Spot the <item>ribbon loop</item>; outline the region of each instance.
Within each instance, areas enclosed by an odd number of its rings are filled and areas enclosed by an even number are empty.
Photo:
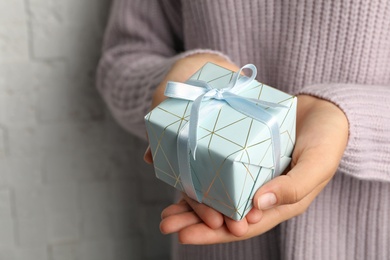
[[[270,132],[273,149],[273,160],[274,164],[273,175],[274,176],[280,173],[280,165],[281,147],[279,127],[278,123],[272,115],[266,111],[263,107],[282,108],[286,108],[286,106],[280,104],[243,97],[237,94],[251,84],[257,75],[257,68],[252,64],[247,64],[234,74],[232,79],[226,87],[220,89],[212,88],[207,82],[199,80],[189,80],[185,83],[172,82],[168,82],[165,92],[165,96],[193,101],[190,113],[190,121],[183,126],[178,135],[177,146],[179,169],[184,189],[188,196],[201,203],[201,194],[195,190],[193,183],[190,165],[190,153],[195,161],[196,160],[197,140],[199,122],[200,118],[205,118],[210,111],[226,103],[234,109],[241,113],[254,119],[266,125]],[[248,69],[252,71],[251,77],[240,77],[241,73],[244,69]],[[203,101],[208,101],[208,105],[202,106]]]

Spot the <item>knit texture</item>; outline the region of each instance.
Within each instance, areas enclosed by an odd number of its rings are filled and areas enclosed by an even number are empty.
[[[304,214],[284,223],[268,233],[244,242],[204,247],[180,246],[176,248],[178,259],[239,259],[237,255],[243,255],[242,259],[271,259],[333,259],[386,259],[390,252],[390,225],[387,221],[390,215],[390,73],[390,2],[378,0],[305,1],[215,0],[180,1],[176,0],[115,0],[112,6],[110,19],[106,33],[102,58],[98,70],[98,89],[119,123],[132,133],[143,138],[145,131],[143,117],[149,109],[152,92],[176,60],[193,52],[215,52],[225,56],[238,65],[252,63],[257,66],[259,81],[289,93],[314,95],[334,103],[344,111],[349,121],[350,129],[348,145],[335,177]]]

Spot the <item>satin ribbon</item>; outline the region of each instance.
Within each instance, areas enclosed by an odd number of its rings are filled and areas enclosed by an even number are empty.
[[[262,107],[283,108],[288,108],[280,104],[239,96],[238,93],[252,83],[256,76],[257,70],[253,64],[247,64],[241,68],[238,72],[234,73],[231,81],[225,88],[217,89],[210,86],[207,82],[199,80],[189,80],[185,83],[173,82],[168,82],[166,87],[165,94],[168,97],[193,101],[189,122],[184,125],[178,134],[177,145],[178,161],[180,174],[184,190],[189,197],[199,202],[202,202],[202,194],[196,191],[193,183],[190,165],[190,153],[196,161],[197,142],[199,119],[207,117],[208,113],[220,107],[226,103],[239,112],[245,115],[265,124],[270,131],[273,148],[273,157],[274,165],[273,176],[280,174],[280,166],[281,146],[279,126],[275,118]],[[243,69],[248,69],[252,71],[251,77],[239,77]],[[208,101],[203,107],[201,103]]]

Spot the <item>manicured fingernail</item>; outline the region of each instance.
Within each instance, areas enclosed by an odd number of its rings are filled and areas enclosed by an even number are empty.
[[[145,159],[146,155],[150,149],[150,146],[148,146],[145,151],[144,156]]]
[[[149,164],[152,164],[153,162],[153,161],[150,151],[150,146],[148,146],[144,154],[144,161]]]
[[[150,148],[149,144],[145,151],[144,156],[145,157],[148,152],[149,152]]]
[[[277,201],[277,199],[274,193],[266,193],[262,195],[261,195],[258,201],[258,208],[262,210],[268,209],[275,205]]]

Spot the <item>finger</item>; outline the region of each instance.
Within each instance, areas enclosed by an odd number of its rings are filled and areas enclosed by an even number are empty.
[[[312,191],[310,194],[297,203],[293,204],[283,205],[263,211],[261,220],[255,224],[249,224],[248,231],[245,235],[239,237],[233,235],[225,225],[217,229],[212,229],[203,223],[198,223],[184,228],[179,231],[179,242],[183,244],[190,244],[199,245],[223,243],[237,241],[246,239],[263,234],[282,222],[293,217],[303,213],[314,199],[321,191],[325,187],[326,183],[323,183]]]
[[[152,164],[153,162],[152,154],[151,151],[150,146],[148,146],[145,152],[144,157],[144,161],[149,164]]]
[[[253,207],[248,213],[246,216],[246,217],[248,224],[253,224],[257,223],[261,220],[263,213],[262,215],[262,211],[257,209],[258,208]]]
[[[186,212],[172,215],[165,218],[160,222],[160,231],[164,234],[169,234],[173,233],[178,232],[182,229],[189,226],[202,222],[202,221],[197,215],[195,212],[191,211],[192,212]]]
[[[236,236],[232,234],[226,225],[224,225],[217,229],[212,229],[204,223],[199,223],[186,227],[182,229],[178,232],[178,236],[179,242],[183,244],[204,245],[214,244],[225,243],[247,239],[254,236],[258,234],[259,235],[275,226],[276,224],[269,225],[266,221],[262,221],[257,224],[253,225],[249,225],[249,231],[245,235],[241,236]],[[264,223],[264,225],[260,225],[260,223]]]
[[[164,209],[161,214],[161,218],[163,219],[172,215],[178,214],[186,212],[193,211],[192,209],[185,200],[181,200],[179,203],[173,204]]]
[[[224,217],[225,221],[225,223],[231,234],[238,237],[245,235],[248,231],[248,223],[245,217],[242,220],[238,221],[236,221],[228,217]]]
[[[186,201],[195,212],[209,227],[213,229],[218,228],[222,226],[224,222],[223,215],[215,210],[204,204],[199,203],[185,195],[184,194],[184,198]]]
[[[318,195],[329,182],[331,180],[327,180],[318,186],[311,192],[306,196],[296,203],[294,204],[287,204],[276,207],[263,212],[266,212],[274,210],[274,213],[277,213],[278,216],[280,216],[280,220],[281,222],[291,218],[299,215],[305,212],[311,203]]]
[[[180,230],[178,234],[178,239],[181,244],[203,245],[230,242],[238,239],[239,238],[231,234],[225,224],[217,229],[212,229],[204,223],[198,223],[187,227]]]
[[[254,207],[261,210],[265,210],[279,205],[296,203],[313,191],[318,186],[331,179],[334,173],[333,171],[325,169],[321,166],[327,163],[320,156],[320,155],[309,152],[303,155],[294,167],[285,175],[281,175],[270,181],[257,191],[254,197]]]
[[[178,232],[178,236],[179,242],[183,244],[204,245],[212,244],[225,243],[247,239],[254,236],[259,235],[267,231],[279,223],[277,219],[273,217],[268,217],[269,213],[266,217],[256,224],[252,224],[248,226],[248,231],[245,235],[241,236],[236,236],[232,234],[226,224],[216,229],[212,229],[204,223],[199,223],[186,227],[182,229]]]

